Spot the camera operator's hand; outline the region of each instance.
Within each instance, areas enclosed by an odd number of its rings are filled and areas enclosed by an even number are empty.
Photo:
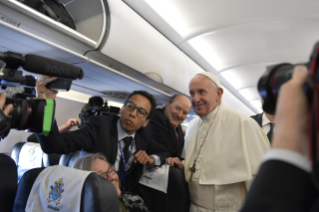
[[[47,88],[45,86],[49,83],[53,81],[59,79],[56,77],[52,77],[41,75],[41,77],[37,80],[36,85],[37,98],[46,99],[46,98],[51,99],[55,99],[58,92],[59,91],[54,91]]]
[[[7,105],[5,109],[3,110],[3,107],[5,103],[6,99],[6,92],[2,92],[4,93],[1,93],[0,98],[0,107],[1,111],[2,109],[3,111],[6,116],[8,116],[10,112],[11,108],[12,110],[13,105],[11,104]]]
[[[306,66],[296,66],[294,69],[294,73],[291,80],[281,86],[278,100],[276,110],[276,130],[274,134],[274,139],[272,143],[272,147],[275,148],[285,149],[299,153],[309,158],[309,149],[307,133],[308,125],[308,102],[303,87],[307,81],[308,73]]]
[[[70,130],[70,129],[78,124],[79,120],[78,120],[74,118],[70,118],[64,125],[60,126],[59,127],[59,132],[64,132]]]

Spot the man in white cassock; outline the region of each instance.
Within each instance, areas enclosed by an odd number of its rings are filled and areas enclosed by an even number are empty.
[[[221,103],[223,90],[217,77],[208,71],[197,75],[192,79],[189,85],[189,90],[194,110],[199,117],[194,118],[188,126],[185,138],[185,144],[183,152],[184,161],[182,162],[177,158],[167,158],[165,163],[185,170],[185,177],[189,187],[191,203],[190,212],[237,212],[240,208],[245,198],[249,186],[254,176],[257,172],[263,156],[270,148],[269,142],[266,135],[254,120],[247,116],[228,108]]]

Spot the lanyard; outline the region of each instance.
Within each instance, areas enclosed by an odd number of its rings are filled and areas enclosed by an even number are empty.
[[[119,142],[121,153],[121,155],[123,163],[124,168],[124,172],[122,180],[122,189],[125,190],[126,176],[128,168],[128,162],[132,155],[133,148],[134,142],[135,141],[132,141],[131,146],[131,148],[129,148],[129,154],[128,161],[125,160],[125,157],[122,146],[121,145],[121,141]]]

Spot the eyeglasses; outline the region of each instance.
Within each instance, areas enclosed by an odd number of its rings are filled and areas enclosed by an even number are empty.
[[[108,170],[107,172],[101,173],[99,175],[105,178],[108,178],[109,175],[112,175],[116,173],[115,167],[113,166],[111,166]]]
[[[142,118],[146,117],[149,113],[148,112],[147,113],[145,109],[136,107],[136,105],[132,102],[128,101],[125,105],[125,108],[129,111],[135,111],[133,110],[137,109],[137,116],[141,118]]]

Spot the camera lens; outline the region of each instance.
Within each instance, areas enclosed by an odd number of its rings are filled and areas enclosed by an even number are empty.
[[[281,85],[288,81],[292,76],[294,67],[298,65],[302,65],[309,66],[309,63],[299,64],[294,65],[287,63],[281,63],[283,64],[279,64],[267,67],[267,69],[263,76],[260,79],[258,83],[258,91],[261,97],[263,98],[264,102],[263,107],[263,111],[270,114],[275,114],[275,111],[277,99],[280,89]],[[305,90],[309,98],[309,93],[307,93],[311,90],[306,85]]]
[[[6,98],[6,105],[13,104],[13,107],[9,114],[10,120],[10,128],[21,130],[25,130],[38,133],[44,133],[46,127],[48,127],[51,131],[52,122],[54,119],[54,110],[55,104],[54,100],[30,99],[14,99]]]

